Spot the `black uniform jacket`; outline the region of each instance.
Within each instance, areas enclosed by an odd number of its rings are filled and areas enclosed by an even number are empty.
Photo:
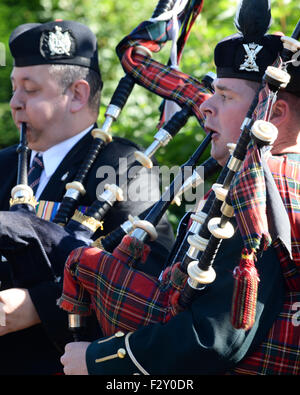
[[[30,295],[41,320],[42,324],[0,337],[1,356],[0,361],[0,374],[52,374],[63,371],[59,359],[67,342],[72,341],[67,325],[67,314],[56,306],[56,300],[61,294],[62,283],[57,284],[52,281],[38,283],[29,289]],[[99,154],[88,175],[88,179],[85,185],[86,194],[78,204],[88,207],[96,198],[96,190],[101,193],[104,184],[103,180],[108,176],[103,173],[99,179],[100,166],[111,166],[117,169],[120,157],[127,159],[130,164],[134,162],[133,152],[137,150],[137,146],[125,139],[115,138]],[[158,177],[152,177],[149,184],[148,170],[143,169],[132,182],[133,190],[148,190],[147,200],[141,201],[126,201],[116,203],[105,217],[103,233],[108,233],[128,219],[129,214],[138,215],[150,207],[159,197],[159,186]],[[65,192],[65,184],[73,180],[87,153],[93,139],[90,134],[86,134],[73,148],[67,155],[49,181],[39,200],[54,201],[61,201]],[[0,150],[0,177],[1,181],[0,198],[0,211],[9,210],[9,200],[12,187],[16,185],[17,167],[17,161],[16,146]],[[170,224],[164,218],[157,229],[159,235],[157,241],[150,243],[152,248],[150,260],[144,270],[152,274],[159,274],[174,240]],[[0,270],[1,290],[13,286],[10,280],[9,263],[0,263]],[[101,334],[97,326],[89,322],[89,333],[86,334],[90,340]],[[131,198],[135,195],[131,191]],[[68,177],[62,177],[67,173]]]

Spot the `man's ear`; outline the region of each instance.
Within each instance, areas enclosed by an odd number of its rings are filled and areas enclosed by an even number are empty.
[[[287,121],[290,115],[290,111],[288,103],[284,100],[280,99],[278,99],[275,103],[273,107],[271,118],[271,122],[277,127],[279,127],[283,123]]]
[[[76,80],[69,88],[69,89],[72,95],[72,98],[70,108],[73,113],[80,111],[81,109],[87,105],[90,94],[90,87],[87,81],[83,80]]]

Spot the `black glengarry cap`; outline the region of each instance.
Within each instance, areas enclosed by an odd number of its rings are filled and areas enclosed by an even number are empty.
[[[14,66],[19,67],[48,64],[62,64],[83,66],[91,69],[100,75],[100,70],[98,60],[98,51],[97,40],[93,32],[86,26],[80,23],[72,21],[58,20],[42,24],[38,23],[29,23],[18,26],[12,33],[9,40],[9,45],[11,53],[14,59]]]
[[[235,18],[235,25],[238,30],[238,33],[228,37],[218,43],[215,49],[215,62],[217,69],[217,76],[220,78],[237,78],[261,82],[266,68],[274,62],[283,47],[280,36],[274,35],[266,35],[271,23],[271,14],[269,0],[244,0],[240,5]]]
[[[230,36],[219,42],[215,49],[214,57],[218,78],[235,78],[261,82],[267,67],[271,66],[283,50],[282,35],[278,34],[266,34],[271,24],[271,15],[270,0],[242,0],[236,14],[235,23],[238,33]],[[291,76],[291,80],[285,90],[300,97],[300,62],[295,61],[293,64],[289,64],[287,71]]]

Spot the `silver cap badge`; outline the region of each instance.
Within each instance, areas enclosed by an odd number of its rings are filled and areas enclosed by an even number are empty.
[[[257,64],[256,63],[256,57],[257,55],[263,47],[263,46],[253,43],[249,43],[251,44],[243,44],[246,53],[244,63],[240,65],[240,70],[244,70],[252,72],[252,71],[259,72],[259,68]]]
[[[64,57],[70,57],[74,55],[75,47],[75,41],[73,37],[69,31],[62,32],[62,27],[58,26],[55,26],[53,31],[47,31],[42,33],[40,41],[40,51],[43,56],[47,59],[52,59]]]
[[[62,28],[58,26],[55,26],[55,32],[50,32],[49,35],[49,39],[48,43],[51,56],[56,55],[65,55],[70,56],[71,43],[71,39],[70,35],[68,31],[62,33]]]

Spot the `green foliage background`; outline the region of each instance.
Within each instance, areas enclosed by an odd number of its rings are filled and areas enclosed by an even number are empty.
[[[105,110],[119,80],[124,75],[115,52],[115,48],[119,41],[141,22],[150,18],[157,3],[157,0],[30,0],[23,1],[7,0],[1,0],[0,7],[0,42],[4,44],[6,49],[6,65],[0,69],[0,149],[18,141],[18,132],[11,120],[9,106],[11,91],[9,76],[12,68],[12,60],[8,47],[8,41],[11,31],[20,24],[30,22],[46,22],[57,18],[77,20],[89,26],[98,38],[100,61],[104,84],[99,124],[103,123]],[[196,22],[186,45],[180,67],[183,72],[190,74],[199,79],[208,71],[214,71],[213,62],[213,49],[217,42],[226,36],[234,33],[233,19],[238,1],[234,0],[205,0],[203,10]],[[136,86],[118,121],[112,126],[112,134],[128,138],[140,144],[146,148],[152,142],[159,116],[158,108],[162,99],[146,91],[143,87]],[[195,119],[191,118],[185,127],[166,148],[161,148],[156,156],[161,165],[173,166],[184,163],[203,138],[204,134]],[[272,0],[272,6],[273,24],[269,32],[281,31],[287,35],[291,33],[300,16],[299,0]],[[158,61],[167,62],[170,47],[166,45],[155,57]],[[182,210],[172,207],[169,216],[175,227]]]

